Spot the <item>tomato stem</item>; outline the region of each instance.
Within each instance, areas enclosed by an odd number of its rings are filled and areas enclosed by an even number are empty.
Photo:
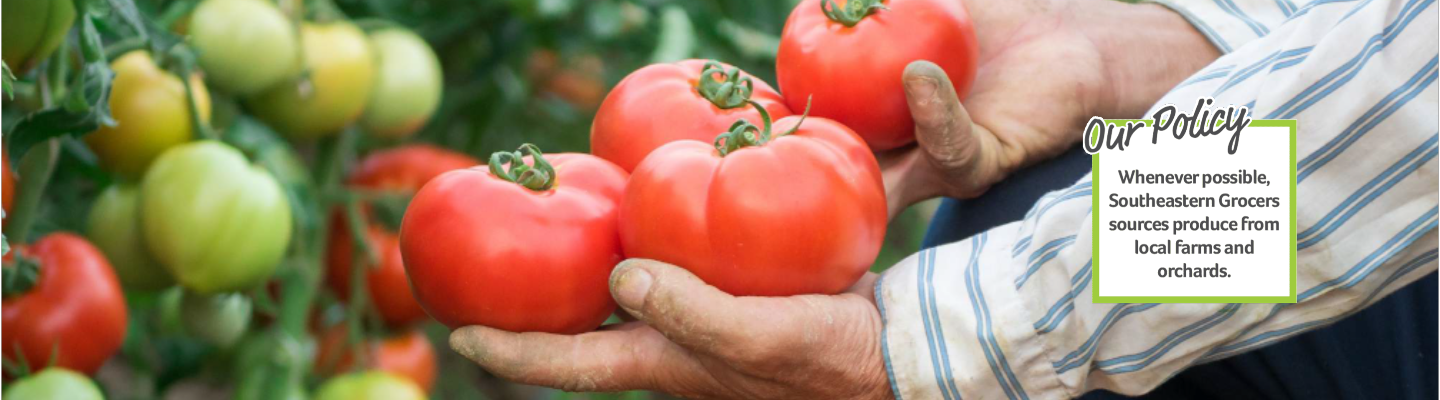
[[[3,276],[0,276],[0,291],[3,291],[3,296],[7,298],[23,294],[31,289],[38,283],[39,275],[39,264],[37,260],[19,254],[15,254],[14,265],[3,269]]]
[[[847,0],[844,6],[837,6],[833,0],[821,0],[820,5],[823,14],[833,21],[844,25],[847,27],[853,27],[867,16],[876,11],[889,9],[883,4],[883,0]]]
[[[753,93],[753,82],[750,77],[741,75],[740,69],[734,67],[727,69],[722,64],[715,60],[709,60],[704,64],[696,90],[704,98],[721,109],[730,109],[746,106]],[[717,76],[724,78],[717,81]]]
[[[763,146],[775,137],[792,134],[799,129],[800,125],[809,114],[811,99],[807,98],[807,107],[798,122],[790,129],[778,135],[772,135],[772,120],[767,110],[757,102],[747,100],[747,103],[753,106],[760,115],[763,127],[758,127],[743,118],[732,124],[729,131],[719,134],[715,139],[713,145],[722,157],[742,148],[754,146]]]
[[[555,171],[552,165],[544,158],[540,149],[535,144],[525,143],[516,152],[494,152],[489,161],[489,168],[492,174],[501,179],[519,184],[534,191],[547,191],[553,188],[555,181]],[[527,155],[532,157],[532,165],[526,165],[523,158]],[[508,170],[504,164],[509,164]]]

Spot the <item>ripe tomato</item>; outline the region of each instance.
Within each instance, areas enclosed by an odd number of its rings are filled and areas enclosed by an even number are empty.
[[[423,39],[410,31],[399,28],[388,28],[370,34],[370,42],[376,54],[377,66],[373,91],[361,119],[362,125],[373,135],[388,138],[403,138],[413,134],[423,127],[439,105],[442,91],[442,73],[437,56]]]
[[[363,352],[362,358],[366,360],[367,368],[385,372],[408,379],[427,392],[432,386],[436,377],[437,363],[436,353],[424,334],[417,329],[409,329],[403,333],[378,340],[369,340],[358,350]],[[330,376],[348,371],[353,368],[352,348],[347,345],[347,331],[344,324],[337,324],[325,330],[319,341],[319,346],[315,361],[315,369],[319,376]]]
[[[300,73],[297,35],[293,23],[269,0],[206,0],[195,7],[186,26],[189,41],[197,51],[199,63],[209,79],[221,89],[243,96],[248,96],[292,78]]]
[[[170,275],[150,253],[144,241],[143,231],[140,226],[140,192],[138,187],[124,184],[116,184],[106,189],[95,201],[90,211],[86,235],[106,256],[123,286],[135,290],[159,290],[173,285],[175,281]]]
[[[793,10],[782,32],[776,67],[778,84],[791,108],[803,107],[808,98],[813,96],[812,115],[833,119],[858,132],[873,150],[880,151],[900,147],[914,141],[914,123],[908,107],[901,78],[905,67],[914,60],[930,60],[946,71],[958,94],[967,94],[975,75],[978,46],[970,19],[961,2],[946,0],[889,0],[855,0],[841,3],[828,0],[802,0]]]
[[[686,60],[677,63],[653,64],[640,69],[627,76],[607,95],[595,117],[590,136],[592,153],[616,164],[627,171],[632,171],[650,152],[671,141],[689,139],[709,142],[718,134],[726,131],[739,118],[760,124],[759,114],[745,102],[749,100],[759,103],[776,118],[791,115],[791,109],[768,84],[726,64],[701,60]]]
[[[400,239],[405,268],[417,298],[431,316],[452,328],[477,324],[518,332],[533,331],[574,334],[594,329],[610,315],[615,305],[608,288],[609,273],[622,258],[616,231],[616,211],[628,177],[622,169],[599,158],[583,154],[542,155],[532,144],[520,147],[535,164],[527,166],[521,152],[494,154],[488,171],[476,168],[447,172],[425,185],[411,201],[402,225]]]
[[[412,382],[385,372],[371,371],[370,372],[356,373],[330,379],[320,386],[315,397],[316,400],[425,400],[426,394]]]
[[[159,68],[146,51],[136,50],[125,54],[110,64],[116,73],[109,100],[111,114],[116,123],[115,127],[103,126],[83,138],[98,157],[102,166],[126,178],[138,179],[153,160],[168,148],[191,140],[195,132],[190,115],[189,102],[184,85],[177,76]],[[202,121],[209,121],[211,112],[209,95],[199,75],[190,76],[190,83],[195,92],[196,104]]]
[[[104,400],[104,396],[98,387],[87,376],[62,368],[47,368],[42,371],[11,383],[6,386],[3,393],[5,397],[13,399],[36,400]]]
[[[263,91],[247,102],[254,114],[291,139],[302,140],[314,139],[334,134],[359,118],[371,94],[375,74],[374,55],[363,32],[348,21],[322,24],[303,24],[300,31],[305,64],[309,69],[308,84],[304,84],[299,80],[286,80]]]
[[[7,214],[11,209],[13,200],[15,195],[17,180],[14,174],[11,170],[7,155],[2,151],[0,151],[0,182],[3,182],[3,187],[0,187],[0,195],[3,199],[0,204]]]
[[[46,58],[55,50],[64,39],[72,24],[75,17],[74,3],[70,0],[29,0],[19,1],[11,0],[0,2],[0,38],[4,39],[0,46],[0,54],[16,75],[22,75],[37,63]]]
[[[414,144],[374,153],[365,157],[346,180],[353,187],[384,191],[397,191],[410,196],[427,182],[445,172],[479,165],[479,161],[463,154],[428,145]],[[369,245],[376,253],[374,258],[380,262],[367,275],[367,287],[372,303],[387,325],[398,326],[409,324],[424,318],[426,314],[414,298],[403,266],[398,236],[395,232],[375,222],[370,222],[367,234]],[[350,272],[353,265],[353,242],[343,214],[337,212],[333,219],[327,258],[327,283],[343,301],[348,299],[350,291]]]
[[[713,143],[688,140],[674,142],[654,151],[633,173],[621,207],[620,235],[626,256],[666,261],[688,269],[704,281],[734,295],[782,296],[813,293],[834,294],[847,288],[866,272],[880,249],[886,225],[886,202],[877,160],[855,133],[835,121],[819,118],[786,117],[776,124],[794,131],[769,140],[769,124],[762,130],[745,125],[727,134],[722,152]]]
[[[3,302],[3,354],[8,361],[17,362],[23,358],[28,365],[35,367],[47,365],[54,351],[55,365],[92,375],[121,346],[127,327],[127,312],[124,298],[116,278],[103,254],[83,238],[69,233],[53,233],[28,246],[17,247],[18,253],[38,265],[38,272],[33,286],[17,291],[6,290]],[[7,255],[6,268],[28,268],[23,265],[13,265],[26,262]]]
[[[141,220],[147,246],[158,261],[165,266],[182,286],[203,294],[249,289],[261,283],[274,271],[283,256],[291,234],[291,208],[279,183],[263,167],[249,163],[238,150],[216,141],[198,141],[175,147],[160,156],[146,174],[141,185]]]

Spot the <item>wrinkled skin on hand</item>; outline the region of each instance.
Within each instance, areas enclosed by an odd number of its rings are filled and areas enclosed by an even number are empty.
[[[576,391],[658,390],[689,398],[738,398],[761,399],[811,398],[892,398],[880,346],[881,319],[873,300],[875,274],[869,274],[846,293],[835,295],[809,295],[786,297],[734,297],[706,284],[682,268],[650,260],[632,259],[620,264],[611,275],[611,290],[622,310],[638,320],[609,326],[597,331],[573,336],[538,333],[513,333],[480,326],[465,327],[451,333],[451,347],[494,374],[518,382]]]

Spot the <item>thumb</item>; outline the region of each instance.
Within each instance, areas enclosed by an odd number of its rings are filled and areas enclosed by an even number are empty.
[[[968,113],[961,103],[952,83],[943,69],[932,62],[920,60],[910,63],[903,72],[903,80],[907,99],[916,128],[915,135],[920,148],[941,170],[968,170],[977,161],[979,148],[975,142],[974,126]]]
[[[612,273],[610,283],[613,296],[622,309],[662,333],[670,340],[686,348],[704,353],[717,354],[724,349],[748,345],[769,332],[763,320],[772,315],[781,314],[775,307],[784,307],[778,304],[766,305],[763,298],[735,297],[707,284],[685,269],[658,261],[643,259],[630,259],[619,264]]]

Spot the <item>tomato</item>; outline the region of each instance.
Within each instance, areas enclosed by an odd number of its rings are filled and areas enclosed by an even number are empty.
[[[762,130],[746,124],[727,134],[722,151],[713,143],[688,140],[674,142],[656,150],[634,171],[621,206],[620,234],[626,256],[654,259],[685,267],[709,284],[734,295],[783,296],[814,293],[835,294],[849,287],[866,272],[879,252],[886,226],[886,200],[877,161],[857,134],[833,120],[789,117],[777,121],[776,127],[799,127],[770,140],[769,124]]]
[[[139,290],[157,290],[174,285],[174,280],[170,275],[148,251],[140,224],[139,187],[123,184],[116,184],[106,189],[93,203],[89,216],[86,235],[106,256],[123,286],[127,288]]]
[[[402,138],[412,135],[422,127],[436,110],[440,102],[442,90],[442,74],[439,61],[434,52],[422,38],[407,30],[399,28],[388,28],[370,34],[370,43],[376,55],[377,65],[373,90],[360,122],[373,135],[388,138]]]
[[[356,373],[330,379],[320,386],[315,397],[316,400],[422,400],[426,399],[425,393],[413,383],[407,380],[385,372],[373,371],[369,372]]]
[[[370,97],[375,75],[374,55],[363,32],[347,21],[322,24],[303,24],[300,31],[305,65],[308,70],[308,85],[298,80],[288,80],[264,90],[247,102],[254,114],[277,130],[293,139],[300,140],[314,139],[334,134],[359,118]]]
[[[401,226],[400,241],[405,268],[418,301],[432,317],[452,328],[477,324],[518,332],[578,333],[595,329],[611,314],[615,305],[608,288],[609,273],[622,258],[616,231],[616,211],[628,177],[622,169],[600,158],[583,154],[542,155],[534,145],[525,145],[520,152],[495,154],[490,161],[490,170],[475,168],[448,172],[427,183],[412,199]],[[534,164],[526,166],[522,151]]]
[[[432,386],[436,377],[437,363],[436,353],[424,334],[416,329],[409,329],[403,333],[379,340],[369,340],[358,349],[363,353],[362,358],[367,362],[367,368],[389,373],[408,379],[427,392]],[[326,330],[319,340],[319,349],[316,356],[315,367],[318,375],[329,376],[350,370],[354,367],[352,353],[356,350],[347,345],[347,331],[344,324],[338,324]]]
[[[975,75],[978,46],[970,18],[960,2],[948,0],[889,0],[858,0],[843,2],[824,0],[802,0],[793,10],[782,32],[776,67],[778,84],[790,107],[799,109],[813,96],[811,115],[833,119],[858,132],[873,150],[880,151],[900,147],[914,141],[914,124],[904,92],[902,77],[904,69],[913,60],[930,60],[946,71],[957,93],[963,96],[968,92]]]
[[[463,154],[428,145],[414,144],[374,153],[365,157],[347,179],[349,186],[365,189],[402,192],[408,195],[420,189],[426,182],[443,173],[479,165],[479,161]],[[404,269],[397,234],[372,220],[367,233],[368,244],[375,252],[375,259],[380,263],[367,274],[367,287],[372,303],[384,321],[391,326],[403,326],[424,318],[426,314],[414,298]],[[342,300],[348,299],[350,291],[350,274],[354,252],[352,236],[343,215],[338,211],[333,219],[327,258],[327,283]]]
[[[195,128],[192,123],[188,97],[183,83],[177,76],[159,68],[146,51],[136,50],[125,54],[111,63],[115,76],[109,99],[110,111],[117,126],[103,126],[83,139],[96,154],[102,166],[127,178],[138,179],[157,156],[170,147],[189,141],[195,136]],[[202,121],[208,122],[211,114],[209,95],[199,75],[190,76],[190,83],[195,92],[196,105]]]
[[[53,354],[57,366],[92,375],[120,347],[127,328],[127,309],[119,284],[103,254],[83,238],[69,233],[53,233],[42,238],[31,245],[16,248],[22,259],[17,260],[7,255],[6,268],[28,268],[10,261],[26,262],[25,258],[36,263],[39,269],[33,286],[16,292],[7,291],[3,297],[3,328],[3,356],[12,363],[22,359],[32,367],[46,366]]]
[[[756,101],[777,119],[792,114],[778,93],[764,82],[726,64],[701,60],[686,60],[681,62],[649,65],[628,75],[607,95],[595,117],[590,136],[592,153],[631,171],[652,151],[669,142],[684,139],[711,141],[716,135],[726,131],[739,118],[760,124],[759,114],[745,101]]]
[[[76,16],[73,0],[6,0],[0,3],[0,37],[4,38],[0,46],[0,54],[16,75],[22,75],[40,61],[50,56],[64,39]]]
[[[252,313],[252,305],[250,299],[242,294],[232,293],[224,293],[213,295],[202,295],[186,291],[182,296],[180,304],[181,322],[187,333],[208,343],[224,348],[229,347],[238,341],[249,325]]]
[[[182,286],[203,294],[242,290],[257,286],[269,276],[281,260],[291,235],[291,208],[279,183],[262,167],[249,163],[238,150],[216,141],[199,141],[175,147],[160,156],[146,174],[141,185],[141,220],[147,246],[159,262],[166,267]]]
[[[297,76],[300,71],[297,35],[293,24],[270,0],[206,0],[197,5],[187,21],[188,42],[196,49],[199,63],[209,79],[220,88],[238,95],[248,96]]]
[[[73,371],[62,368],[48,368],[33,375],[26,377],[8,385],[4,390],[4,396],[11,399],[22,400],[104,400],[104,396],[98,387],[86,376]]]
[[[8,156],[2,151],[0,151],[0,182],[3,182],[3,187],[0,187],[0,197],[4,198],[0,204],[7,214],[11,209],[17,186],[17,179],[12,171],[8,160]]]

